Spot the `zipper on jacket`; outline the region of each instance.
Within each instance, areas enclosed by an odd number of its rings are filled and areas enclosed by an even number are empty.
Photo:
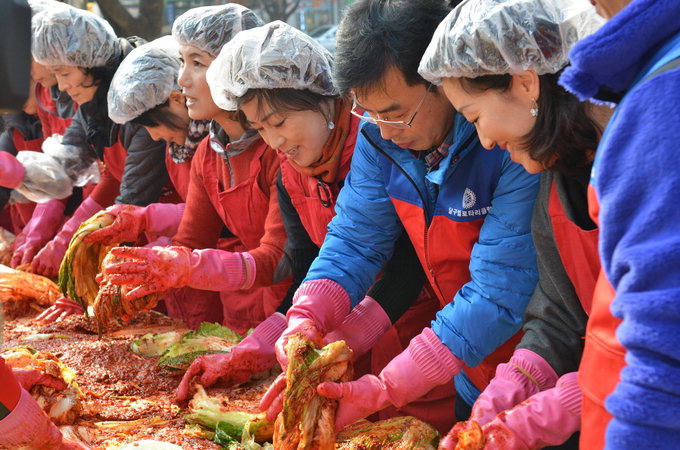
[[[404,168],[399,165],[394,158],[393,158],[374,143],[368,135],[362,130],[362,134],[371,145],[381,154],[391,161],[409,181],[414,187],[423,203],[424,233],[424,255],[427,266],[426,270],[429,272],[432,287],[436,290],[440,298],[445,300],[443,297],[442,292],[436,280],[434,270],[430,261],[428,246],[428,234],[429,228],[427,211],[425,207],[427,203],[426,199],[411,176],[406,172]]]
[[[435,277],[435,272],[430,261],[429,248],[429,233],[430,225],[427,212],[425,208],[427,204],[426,199],[411,176],[393,158],[372,141],[372,140],[362,128],[361,133],[366,139],[379,153],[383,155],[395,165],[414,187],[423,202],[424,228],[424,255],[427,266],[426,270],[429,272],[432,286],[435,290],[441,300],[445,304],[449,303],[448,299],[444,298],[443,293]],[[465,150],[474,140],[476,133],[471,133],[469,137],[458,147],[461,151]],[[455,155],[449,163],[451,165],[457,163],[460,159],[459,155]]]

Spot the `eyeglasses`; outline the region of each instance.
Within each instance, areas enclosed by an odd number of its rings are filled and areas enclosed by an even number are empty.
[[[364,116],[362,112],[357,110],[358,106],[355,101],[353,108],[350,112],[361,119],[370,123],[379,125],[380,124],[389,126],[400,129],[407,129],[412,127],[412,123],[420,109],[425,100],[433,85],[430,84],[427,89],[425,93],[421,99],[411,117],[409,121],[394,121],[378,119],[368,116]]]

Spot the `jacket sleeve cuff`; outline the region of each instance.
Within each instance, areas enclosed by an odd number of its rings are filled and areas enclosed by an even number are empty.
[[[419,335],[412,339],[406,351],[407,351],[426,377],[435,385],[445,384],[453,378],[461,369],[464,363],[451,352],[440,340],[431,328],[425,328]]]
[[[533,386],[531,394],[551,388],[555,385],[558,377],[553,368],[539,355],[532,351],[525,349],[518,349],[514,353],[509,362],[498,366],[496,375],[502,378],[526,384],[526,380]]]
[[[22,184],[25,174],[25,167],[12,155],[4,151],[0,151],[0,186],[12,189],[18,188]]]
[[[319,331],[324,334],[338,327],[350,312],[351,303],[349,295],[341,285],[329,279],[319,279],[304,282],[296,292],[293,299],[293,306],[288,312],[287,316],[289,320],[297,315],[301,315],[307,318],[311,318],[320,329]]]

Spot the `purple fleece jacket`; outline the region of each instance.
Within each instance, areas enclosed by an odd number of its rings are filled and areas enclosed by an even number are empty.
[[[562,76],[560,83],[583,99],[592,97],[602,88],[625,93],[598,149],[591,184],[595,189],[600,203],[600,253],[604,270],[616,293],[611,312],[623,321],[617,330],[617,337],[627,350],[626,365],[621,374],[621,381],[605,403],[613,418],[606,431],[606,449],[677,448],[680,443],[680,208],[677,203],[680,190],[680,68],[672,69],[635,85],[638,78],[645,78],[652,60],[666,59],[680,49],[680,0],[634,0],[595,33],[577,44],[570,55],[572,64]]]

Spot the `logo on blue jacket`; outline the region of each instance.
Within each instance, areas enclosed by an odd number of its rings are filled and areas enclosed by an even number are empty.
[[[492,206],[487,206],[474,208],[477,204],[477,196],[471,188],[467,187],[465,189],[462,197],[461,208],[449,207],[448,210],[449,215],[457,217],[478,218],[482,218],[488,213]]]

